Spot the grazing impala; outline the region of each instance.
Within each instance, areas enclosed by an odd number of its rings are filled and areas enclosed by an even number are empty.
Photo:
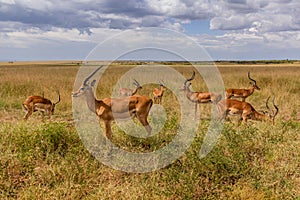
[[[96,99],[94,95],[93,88],[95,84],[96,80],[89,81],[96,72],[104,66],[101,66],[98,68],[87,77],[83,81],[82,85],[77,92],[73,92],[72,97],[78,97],[82,95],[85,96],[87,105],[90,111],[94,112],[100,120],[104,121],[105,127],[105,137],[110,140],[112,132],[111,127],[111,123],[116,119],[128,119],[136,117],[145,128],[148,133],[151,133],[152,128],[150,126],[147,120],[147,118],[153,102],[149,97],[143,96],[138,95],[120,98],[105,98],[101,100]]]
[[[186,96],[190,101],[195,103],[195,118],[196,120],[197,105],[200,103],[212,103],[216,104],[217,103],[221,100],[222,96],[219,94],[211,92],[192,92],[189,87],[190,87],[191,83],[189,81],[193,80],[195,77],[195,72],[193,72],[193,74],[191,78],[185,80],[182,90],[185,92]]]
[[[24,101],[22,105],[26,113],[24,117],[25,120],[27,120],[30,115],[34,112],[39,111],[41,112],[43,117],[44,117],[45,114],[47,114],[49,119],[54,112],[55,107],[60,101],[60,95],[58,91],[58,100],[56,103],[52,103],[49,99],[45,98],[44,97],[44,93],[43,96],[30,96]]]
[[[163,80],[159,82],[160,86],[160,89],[156,88],[154,88],[152,94],[153,92],[153,98],[155,103],[161,104],[162,100],[162,99],[164,92],[167,88],[165,85],[164,81]]]
[[[220,112],[220,117],[221,119],[225,119],[227,115],[239,115],[240,117],[240,122],[241,120],[245,123],[246,123],[248,119],[263,121],[271,120],[274,124],[275,115],[276,116],[279,110],[277,106],[275,105],[274,101],[275,97],[273,100],[273,105],[275,109],[275,112],[270,109],[268,105],[269,97],[266,102],[266,107],[268,111],[261,113],[257,112],[251,104],[247,102],[244,102],[232,99],[226,99],[221,101],[217,104]]]
[[[252,79],[250,76],[250,72],[248,72],[248,76],[249,80],[251,80],[249,89],[227,89],[226,92],[226,99],[235,98],[242,98],[243,103],[247,97],[253,94],[254,90],[260,90],[260,89],[257,85],[257,84],[256,80]]]
[[[124,88],[120,88],[119,92],[119,96],[131,96],[135,95],[138,91],[140,89],[142,89],[142,87],[137,80],[133,79],[134,80],[133,84],[135,85],[135,89]]]

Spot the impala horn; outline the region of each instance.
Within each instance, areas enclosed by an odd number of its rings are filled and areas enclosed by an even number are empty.
[[[256,84],[256,80],[252,79],[250,76],[250,72],[248,72],[248,79],[254,82],[255,86]]]
[[[136,79],[132,79],[134,80],[134,83],[133,84],[137,87],[141,87],[139,83]]]
[[[58,101],[55,103],[53,104],[55,105],[59,103],[60,101],[61,100],[59,91],[57,91],[58,95]]]
[[[103,66],[103,65],[99,67],[89,75],[88,74],[88,78],[87,76],[83,82],[83,85],[87,85],[86,84],[90,78],[100,70]]]
[[[184,83],[185,86],[187,82],[193,80],[195,77],[195,71],[193,71],[193,73],[191,77],[192,78],[186,79],[186,81]]]
[[[269,111],[270,109],[268,105],[268,102],[270,98],[270,96],[269,96],[266,101],[266,107]]]
[[[272,102],[274,107],[276,110],[276,111],[273,115],[273,122],[275,117],[278,113],[279,111],[279,108],[275,105],[274,100],[275,102],[275,97],[274,97]]]
[[[165,82],[161,79],[159,82],[160,86],[165,86]]]
[[[274,97],[272,102],[274,107],[276,111],[274,112],[272,109],[272,115],[271,116],[273,124],[274,124],[274,122],[275,118],[279,111],[278,106],[277,108],[277,104],[276,106],[274,102],[275,101],[275,97]],[[266,102],[266,106],[269,111],[270,111],[270,109],[268,105],[268,102],[270,98],[269,96]]]

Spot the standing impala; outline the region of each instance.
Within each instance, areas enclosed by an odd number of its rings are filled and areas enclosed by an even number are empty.
[[[249,89],[227,89],[226,92],[226,99],[235,98],[242,98],[243,103],[247,97],[253,94],[253,93],[255,89],[260,90],[260,89],[257,85],[257,84],[256,80],[252,79],[250,76],[250,72],[248,72],[248,76],[249,80],[251,80]]]
[[[154,87],[152,94],[153,92],[153,98],[155,103],[161,104],[162,100],[162,99],[164,92],[167,88],[165,85],[164,81],[163,80],[159,82],[160,88],[161,89],[155,88]]]
[[[191,78],[185,80],[182,90],[185,92],[186,96],[190,101],[195,103],[195,114],[194,118],[196,119],[197,108],[198,104],[203,103],[212,103],[216,104],[217,103],[221,100],[222,96],[219,94],[211,92],[192,92],[189,87],[190,87],[191,83],[189,81],[193,80],[195,77],[195,72],[193,72],[193,74]]]
[[[120,96],[132,96],[136,94],[139,89],[142,89],[142,87],[137,80],[133,79],[134,80],[133,84],[135,85],[135,89],[124,88],[120,88],[119,93]]]
[[[25,120],[27,120],[30,115],[34,112],[39,111],[41,112],[43,117],[44,117],[45,114],[47,114],[49,119],[54,112],[55,107],[60,101],[60,95],[58,91],[58,100],[56,103],[52,103],[49,99],[45,98],[44,99],[44,94],[43,92],[43,97],[41,96],[30,96],[24,101],[22,105],[26,113],[24,117]]]
[[[240,122],[241,120],[245,123],[246,123],[248,119],[263,121],[271,120],[274,125],[274,120],[279,110],[277,106],[275,105],[274,101],[275,97],[273,100],[273,105],[275,109],[275,112],[270,109],[268,105],[269,97],[266,102],[266,107],[268,111],[261,113],[257,112],[251,104],[247,102],[244,102],[232,99],[227,99],[220,101],[217,105],[220,112],[220,117],[221,119],[225,119],[227,115],[239,115],[240,117]]]
[[[96,80],[89,82],[90,78],[95,75],[97,71],[101,69],[103,66],[101,66],[98,68],[87,77],[83,81],[82,85],[77,92],[73,92],[72,97],[78,97],[82,95],[85,96],[87,105],[90,111],[94,112],[98,116],[99,120],[104,121],[105,127],[105,137],[110,140],[112,132],[111,125],[112,121],[116,119],[129,119],[132,117],[136,117],[145,128],[150,135],[152,129],[148,123],[147,118],[153,102],[149,97],[143,96],[138,95],[120,98],[105,98],[101,100],[96,99],[94,95],[93,88],[95,84]]]

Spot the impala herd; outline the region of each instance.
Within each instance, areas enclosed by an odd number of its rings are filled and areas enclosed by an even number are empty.
[[[81,86],[77,91],[72,93],[72,97],[76,98],[80,96],[84,96],[89,110],[96,114],[100,120],[104,121],[105,127],[105,137],[110,140],[112,132],[111,125],[115,119],[124,119],[137,118],[141,124],[145,127],[146,131],[150,134],[152,129],[149,124],[148,120],[148,116],[153,103],[161,104],[163,95],[167,88],[165,82],[162,80],[159,81],[160,88],[153,89],[153,100],[147,96],[137,95],[138,90],[142,90],[142,87],[137,80],[133,79],[134,89],[122,88],[119,91],[120,98],[105,98],[100,100],[95,97],[94,92],[94,87],[96,82],[97,81],[91,78],[104,66],[100,66],[84,79]],[[221,100],[223,95],[211,92],[193,92],[190,88],[191,82],[195,77],[195,72],[193,72],[192,76],[184,81],[183,86],[181,89],[185,94],[187,99],[195,104],[195,120],[197,111],[198,104],[207,103],[211,103],[217,107],[220,115],[220,120],[224,120],[229,115],[239,115],[239,121],[246,123],[248,119],[270,121],[274,123],[274,119],[278,112],[278,107],[274,104],[274,97],[272,101],[275,110],[271,110],[268,104],[269,102],[269,98],[267,99],[266,104],[267,111],[261,113],[255,110],[251,104],[245,101],[255,90],[261,90],[257,85],[257,81],[250,77],[250,72],[248,72],[248,77],[251,82],[249,89],[227,89],[226,92],[225,99]],[[60,95],[58,91],[58,102],[53,103],[48,99],[43,96],[30,96],[24,101],[23,106],[26,112],[24,118],[26,121],[32,113],[36,111],[41,111],[42,115],[47,114],[49,119],[54,112],[55,107],[60,101]],[[241,98],[241,101],[231,98]]]

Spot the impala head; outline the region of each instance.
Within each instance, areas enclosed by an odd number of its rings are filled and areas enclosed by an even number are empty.
[[[164,81],[162,80],[159,81],[159,85],[160,85],[162,90],[166,90],[167,88]]]
[[[195,78],[195,71],[193,71],[193,73],[191,77],[185,80],[185,81],[182,88],[181,89],[181,90],[185,90],[189,89],[189,88],[191,84],[191,82],[189,82]]]
[[[266,102],[266,108],[269,110],[263,113],[268,117],[269,117],[270,121],[271,119],[274,125],[274,122],[275,118],[278,113],[279,109],[278,108],[275,104],[274,101],[275,101],[275,97],[274,97],[272,102],[275,109],[275,111],[270,109],[269,105],[268,104],[270,98],[269,96]]]
[[[248,79],[252,81],[253,82],[248,83],[255,89],[260,90],[260,89],[257,85],[257,84],[256,80],[252,79],[250,76],[250,72],[248,72]]]
[[[58,101],[54,103],[52,103],[51,108],[51,114],[55,113],[54,112],[54,111],[56,104],[58,104],[60,102],[61,98],[60,99],[60,94],[61,93],[57,92],[58,94]]]
[[[94,86],[96,82],[96,80],[92,80],[90,83],[89,79],[99,71],[103,66],[101,66],[99,67],[89,75],[85,78],[81,86],[77,91],[72,93],[72,97],[78,97],[86,93],[87,91],[92,90],[92,89]]]
[[[137,87],[135,88],[142,89],[142,87],[136,79],[132,79],[134,80],[133,84]]]

